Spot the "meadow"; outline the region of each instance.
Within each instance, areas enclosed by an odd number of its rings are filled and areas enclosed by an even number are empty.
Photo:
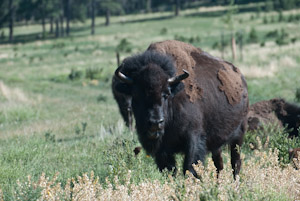
[[[265,13],[248,10],[233,15],[233,27],[223,22],[226,15],[226,7],[212,7],[208,8],[198,8],[182,11],[180,17],[175,17],[169,12],[112,17],[111,26],[105,27],[103,18],[97,18],[96,35],[90,36],[90,22],[72,24],[71,37],[40,40],[41,26],[35,24],[18,26],[15,30],[16,43],[10,44],[4,41],[0,42],[0,200],[144,200],[293,200],[300,199],[300,173],[293,166],[288,159],[288,148],[300,146],[300,139],[287,139],[287,132],[270,126],[265,132],[246,133],[245,143],[241,150],[244,160],[240,176],[235,182],[232,177],[226,147],[224,156],[225,168],[218,180],[209,154],[205,166],[198,165],[196,170],[204,176],[201,182],[188,175],[184,177],[180,168],[176,177],[169,176],[167,172],[160,173],[153,160],[143,152],[135,157],[133,151],[134,147],[139,146],[136,133],[128,130],[122,120],[111,92],[111,79],[116,66],[116,50],[123,40],[127,47],[121,53],[121,60],[130,55],[144,51],[151,43],[169,39],[179,39],[192,44],[215,56],[222,57],[219,45],[223,32],[225,42],[229,43],[232,29],[243,34],[244,44],[241,59],[241,51],[237,47],[237,58],[232,61],[230,45],[225,46],[224,59],[231,61],[240,69],[245,76],[248,84],[250,103],[277,97],[281,97],[291,102],[300,102],[300,18],[300,10],[284,11],[281,16],[276,12]],[[181,169],[182,156],[176,158]],[[29,35],[31,39],[27,42],[21,40]],[[257,149],[253,151],[253,143]]]

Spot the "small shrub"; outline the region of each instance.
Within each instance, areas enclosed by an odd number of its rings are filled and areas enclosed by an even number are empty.
[[[71,71],[69,75],[68,76],[69,79],[73,81],[73,80],[77,80],[81,78],[83,73],[81,73],[83,72],[78,70],[72,69],[71,70]]]
[[[101,68],[88,68],[87,67],[85,76],[87,79],[91,79],[91,80],[95,79],[99,79],[101,78],[103,69]]]
[[[294,44],[297,40],[297,38],[295,37],[291,39],[291,42]]]
[[[213,42],[212,49],[220,49],[221,47],[221,43],[219,41],[216,41],[214,44]]]
[[[262,41],[260,44],[261,47],[264,47],[265,45],[265,41]]]
[[[248,42],[249,41],[251,43],[257,43],[258,42],[258,38],[257,33],[255,28],[252,28],[249,34]]]
[[[278,34],[278,36],[275,42],[276,42],[276,44],[281,46],[282,45],[290,44],[288,43],[290,42],[288,33],[283,29],[281,29],[281,32],[279,36]]]
[[[276,30],[268,32],[265,36],[267,38],[277,37],[278,35],[278,30]]]
[[[75,126],[75,134],[80,135],[85,135],[86,130],[87,126],[87,122],[81,122],[81,127],[78,125]]]
[[[266,16],[264,16],[263,21],[264,24],[268,24],[268,20]]]
[[[97,101],[100,102],[106,102],[107,101],[107,97],[101,94],[97,97]]]
[[[289,135],[286,129],[281,129],[274,125],[264,125],[263,129],[257,131],[251,132],[246,133],[245,138],[245,144],[249,145],[250,144],[251,149],[260,149],[262,148],[266,150],[270,148],[273,150],[277,149],[279,151],[278,156],[282,164],[286,164],[290,162],[289,157],[289,151],[288,153],[289,148],[291,148],[300,147],[300,139],[296,138],[290,138],[288,137]]]
[[[132,50],[132,45],[128,40],[124,38],[124,40],[123,38],[117,46],[116,49],[117,52],[125,52],[130,53]]]
[[[293,22],[295,18],[293,14],[291,14],[288,18],[288,22]]]
[[[164,35],[168,33],[168,29],[165,27],[160,30],[160,35]]]
[[[47,130],[49,131],[46,131],[44,135],[45,137],[45,141],[48,142],[55,142],[56,140],[55,139],[55,135],[51,133],[53,132],[51,130]]]

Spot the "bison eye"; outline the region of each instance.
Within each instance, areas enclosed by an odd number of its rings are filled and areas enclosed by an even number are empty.
[[[163,92],[162,95],[163,98],[166,99],[169,97],[170,93],[170,91],[166,91],[168,92]]]
[[[164,94],[162,95],[164,99],[167,99],[169,96],[169,94]]]

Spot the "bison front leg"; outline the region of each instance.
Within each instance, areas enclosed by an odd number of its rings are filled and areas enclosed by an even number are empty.
[[[193,164],[197,164],[199,160],[200,161],[203,163],[205,158],[206,150],[206,145],[205,140],[201,139],[196,139],[192,138],[194,139],[190,139],[185,155],[184,165],[183,167],[184,175],[188,169],[196,178],[201,178],[197,174],[192,165]]]
[[[173,154],[162,151],[163,152],[158,152],[155,157],[156,163],[160,171],[167,169],[169,171],[174,171],[173,174],[174,176],[176,172],[175,161],[175,159]]]
[[[217,169],[218,177],[220,172],[222,169],[223,171],[223,163],[222,154],[221,156],[222,152],[220,147],[218,150],[212,152],[212,157],[214,164]]]

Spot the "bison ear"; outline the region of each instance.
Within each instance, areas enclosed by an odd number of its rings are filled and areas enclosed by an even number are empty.
[[[171,91],[172,96],[174,96],[179,92],[184,89],[184,84],[181,82],[178,83],[173,85],[171,87],[170,85]]]
[[[131,95],[131,86],[127,85],[129,84],[122,83],[118,83],[118,85],[117,83],[115,87],[116,91],[119,91],[117,92],[121,93],[128,95]]]

